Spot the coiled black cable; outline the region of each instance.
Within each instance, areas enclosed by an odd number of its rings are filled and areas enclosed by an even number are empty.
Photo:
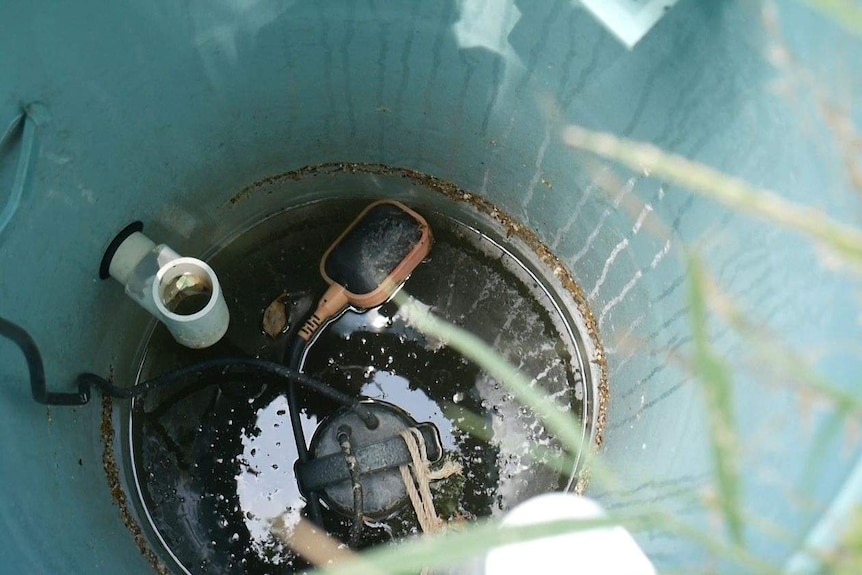
[[[150,391],[182,381],[191,377],[199,377],[216,370],[223,374],[234,373],[247,373],[271,377],[308,388],[337,402],[354,408],[358,416],[372,429],[379,424],[377,417],[361,403],[362,398],[355,398],[311,377],[278,363],[254,358],[229,357],[202,361],[156,377],[129,387],[118,386],[97,374],[83,373],[76,377],[77,393],[60,393],[47,391],[47,385],[42,357],[34,340],[21,326],[0,317],[0,334],[16,344],[22,352],[29,370],[32,395],[37,402],[48,405],[61,405],[70,406],[87,404],[91,397],[91,389],[95,387],[105,394],[115,398],[126,399],[138,397]]]
[[[87,404],[90,399],[90,386],[79,382],[78,393],[68,393],[48,392],[43,361],[37,345],[33,339],[24,328],[0,316],[0,334],[14,343],[18,346],[25,358],[30,376],[31,390],[34,399],[39,403],[48,405],[74,406]]]
[[[128,387],[117,386],[100,376],[90,373],[83,373],[78,376],[77,381],[80,389],[96,387],[106,394],[118,398],[129,398],[138,397],[152,390],[167,386],[192,377],[201,377],[210,372],[219,371],[223,376],[232,373],[247,373],[268,376],[308,388],[337,402],[353,408],[366,425],[374,427],[378,424],[377,417],[361,403],[361,398],[355,398],[313,378],[278,363],[254,358],[227,357],[202,361]]]
[[[70,406],[86,405],[90,400],[92,388],[97,388],[104,394],[114,398],[127,399],[139,397],[152,390],[171,385],[193,377],[201,377],[210,372],[217,371],[224,375],[231,373],[248,373],[275,378],[286,382],[291,423],[300,462],[308,461],[310,457],[301,421],[297,393],[297,385],[308,388],[337,402],[353,408],[365,425],[372,429],[380,425],[377,417],[361,403],[364,398],[351,396],[304,374],[299,371],[306,343],[299,338],[294,341],[287,358],[288,366],[255,358],[230,357],[202,361],[128,387],[119,386],[94,373],[81,373],[76,378],[77,392],[49,392],[41,354],[34,340],[24,328],[0,316],[0,335],[15,343],[23,354],[28,367],[33,398],[39,403],[47,405]],[[322,526],[322,517],[320,503],[316,493],[308,493],[308,514],[313,521]]]

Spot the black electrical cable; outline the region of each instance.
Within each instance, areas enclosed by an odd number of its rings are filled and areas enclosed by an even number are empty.
[[[379,424],[377,417],[361,404],[361,400],[337,390],[326,384],[278,363],[252,358],[221,358],[199,362],[129,387],[120,387],[100,376],[92,373],[81,373],[76,379],[78,393],[60,393],[47,391],[47,383],[41,354],[34,340],[22,327],[0,316],[0,335],[15,343],[24,355],[29,371],[32,395],[39,404],[73,406],[87,404],[91,397],[91,388],[96,387],[109,396],[124,399],[138,397],[149,391],[178,382],[191,376],[202,376],[206,372],[220,369],[222,373],[235,372],[247,372],[273,377],[306,387],[337,402],[354,408],[358,416],[372,429]],[[305,445],[304,434],[297,438]],[[292,389],[295,395],[295,385],[288,385]]]
[[[29,370],[31,390],[34,399],[42,405],[75,406],[88,404],[93,386],[100,389],[102,393],[116,398],[127,399],[140,396],[154,389],[174,384],[191,376],[199,377],[212,370],[219,370],[223,373],[244,371],[286,380],[291,423],[300,462],[307,462],[310,458],[300,417],[297,393],[297,384],[310,389],[344,405],[354,408],[357,414],[371,430],[379,425],[377,417],[361,403],[361,398],[354,398],[300,372],[299,368],[306,343],[298,337],[289,351],[289,367],[278,363],[252,358],[223,358],[203,361],[128,387],[121,387],[94,373],[80,373],[76,379],[78,393],[49,392],[41,354],[34,340],[24,328],[0,316],[0,335],[15,343],[23,354]],[[319,499],[317,493],[308,493],[308,516],[319,525],[323,524]]]
[[[154,389],[174,384],[192,376],[199,377],[210,371],[218,371],[222,374],[244,372],[273,377],[308,388],[335,401],[353,408],[366,425],[376,427],[379,423],[377,417],[356,398],[335,389],[324,383],[278,363],[252,358],[219,358],[199,362],[137,384],[130,387],[119,387],[98,375],[90,373],[83,373],[78,376],[79,389],[87,389],[91,386],[97,387],[104,393],[113,397],[126,399],[140,396]]]
[[[288,390],[288,397],[289,411],[300,460],[303,461],[308,458],[308,453],[306,441],[301,423],[299,403],[295,386],[289,385]],[[295,337],[287,353],[286,364],[289,368],[301,374],[301,365],[306,343],[299,337]]]
[[[341,426],[337,431],[336,438],[340,445],[341,450],[345,458],[351,478],[353,497],[353,507],[354,513],[348,545],[351,547],[356,547],[360,540],[364,523],[363,514],[363,493],[357,458],[353,453],[350,441],[350,428],[346,426]]]
[[[90,396],[89,386],[79,382],[78,392],[64,393],[47,391],[47,386],[43,362],[37,345],[28,332],[18,325],[0,317],[0,334],[17,345],[23,354],[28,367],[33,398],[39,403],[47,405],[76,406],[88,403]]]
[[[300,463],[305,463],[311,460],[302,424],[297,387],[289,382],[287,388],[289,417]],[[296,335],[286,355],[286,365],[299,374],[306,342]],[[318,525],[322,526],[322,515],[319,496],[316,492],[308,492],[306,496],[306,504],[309,517]],[[371,428],[376,427],[378,423],[374,423]]]
[[[296,386],[288,385],[288,402],[290,418],[294,437],[297,445],[297,449],[300,461],[304,462],[309,459],[309,455],[306,440],[301,422],[301,417]],[[286,366],[300,374],[302,358],[305,348],[305,341],[296,336],[288,351]]]
[[[0,334],[16,344],[22,352],[28,365],[32,395],[37,402],[48,405],[74,406],[87,404],[91,397],[91,388],[96,387],[109,396],[124,399],[138,397],[154,389],[174,384],[191,376],[199,377],[212,370],[219,370],[224,374],[233,371],[245,371],[286,380],[288,384],[288,400],[291,422],[300,461],[307,462],[309,455],[299,416],[297,392],[297,384],[311,389],[340,403],[354,408],[357,414],[369,428],[376,428],[379,424],[377,417],[361,403],[361,398],[354,398],[327,385],[281,364],[253,358],[222,358],[200,362],[128,387],[121,387],[94,373],[81,373],[76,379],[79,393],[64,393],[48,392],[43,362],[37,345],[30,335],[20,326],[0,317]],[[308,493],[308,516],[317,524],[323,526],[319,497],[316,493]],[[305,347],[301,344],[298,348],[298,365]]]

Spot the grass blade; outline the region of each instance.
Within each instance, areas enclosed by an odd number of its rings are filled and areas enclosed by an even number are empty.
[[[608,133],[595,132],[578,126],[568,126],[564,133],[564,139],[569,145],[616,161],[634,170],[640,171],[645,170],[658,177],[685,187],[689,191],[702,195],[736,210],[756,215],[814,240],[858,273],[862,273],[862,231],[834,220],[821,211],[796,204],[785,199],[775,192],[753,186],[743,180],[729,176],[713,168],[677,155],[666,152],[653,145],[627,140]]]
[[[855,0],[799,0],[803,3],[820,12],[848,31],[857,36],[862,37],[862,6]]]
[[[548,396],[539,386],[532,386],[529,379],[506,361],[491,347],[475,335],[431,314],[427,307],[402,292],[396,296],[395,300],[407,322],[423,333],[448,345],[476,364],[495,380],[507,387],[512,394],[524,405],[529,407],[567,451],[574,456],[581,454],[586,446],[583,423]]]
[[[737,544],[742,544],[744,537],[741,509],[741,487],[738,471],[738,459],[737,436],[734,422],[732,376],[726,364],[714,351],[709,342],[707,305],[706,300],[706,277],[698,260],[691,258],[689,262],[689,298],[693,340],[695,373],[703,385],[709,421],[711,445],[719,492],[719,502],[730,538]]]

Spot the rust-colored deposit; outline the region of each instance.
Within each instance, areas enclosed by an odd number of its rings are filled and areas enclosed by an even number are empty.
[[[159,575],[170,575],[170,572],[151,549],[139,526],[129,511],[127,498],[120,481],[120,472],[116,460],[114,446],[113,411],[112,400],[108,395],[102,395],[102,410],[101,433],[103,441],[103,466],[112,496],[119,508],[122,521],[132,534],[138,549]]]

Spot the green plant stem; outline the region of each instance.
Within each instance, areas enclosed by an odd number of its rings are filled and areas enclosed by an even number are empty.
[[[815,240],[858,273],[862,273],[862,232],[858,229],[833,220],[823,212],[788,201],[775,192],[753,186],[741,179],[729,176],[711,167],[662,150],[654,145],[627,140],[608,133],[597,132],[573,125],[564,130],[564,140],[573,147],[591,152],[618,162],[634,170],[643,171],[685,187],[689,191],[699,194],[739,211],[753,214]]]

